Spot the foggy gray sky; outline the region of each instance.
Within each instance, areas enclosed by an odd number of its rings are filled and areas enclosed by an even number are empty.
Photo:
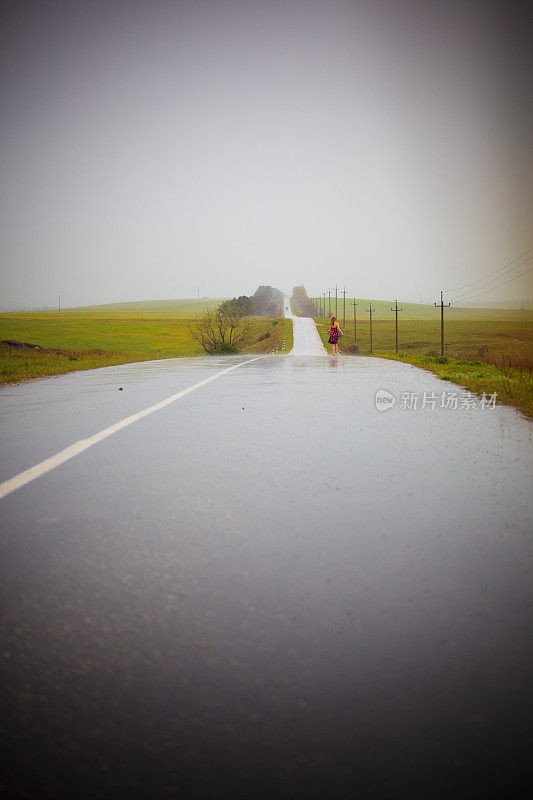
[[[498,269],[532,246],[531,91],[525,8],[520,3],[330,0],[143,2],[4,2],[3,26],[2,109],[1,307],[54,304],[60,292],[65,305],[195,296],[198,282],[201,295],[222,296],[253,292],[260,282],[287,290],[302,282],[312,294],[337,283],[359,297],[435,300],[440,289],[452,290]],[[533,296],[530,273],[480,296],[479,300]],[[532,265],[531,261],[503,276],[512,278]]]

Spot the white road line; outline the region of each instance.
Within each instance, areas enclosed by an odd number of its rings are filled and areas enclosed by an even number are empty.
[[[209,377],[141,411],[131,415],[87,438],[78,441],[45,460],[9,479],[0,484],[0,499],[8,495],[32,481],[57,467],[122,429],[138,421],[148,415],[163,408],[193,391],[228,373],[237,368],[261,359],[266,356],[259,356],[220,371]]]
[[[304,320],[304,325],[303,325],[306,341],[307,350],[307,354],[309,354],[309,341],[308,337],[307,330],[306,320]]]

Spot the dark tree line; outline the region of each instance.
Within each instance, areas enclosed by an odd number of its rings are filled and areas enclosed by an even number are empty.
[[[259,286],[254,295],[250,296],[243,295],[223,302],[220,307],[224,310],[230,310],[241,313],[245,316],[261,316],[276,317],[283,316],[283,305],[284,297],[283,292],[270,286]]]

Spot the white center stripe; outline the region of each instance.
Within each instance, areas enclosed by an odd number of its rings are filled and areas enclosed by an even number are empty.
[[[240,367],[266,357],[260,356],[220,371],[209,377],[141,411],[131,415],[108,427],[88,438],[80,440],[34,466],[5,481],[0,484],[0,499],[4,497],[69,460],[99,442],[148,415],[163,408],[191,392]]]

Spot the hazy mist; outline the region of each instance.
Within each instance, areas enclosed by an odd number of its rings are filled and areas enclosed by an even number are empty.
[[[4,2],[2,45],[2,108],[1,307],[54,304],[60,292],[64,305],[195,296],[199,285],[201,294],[219,297],[251,292],[263,282],[288,291],[297,283],[316,294],[337,282],[359,297],[436,300],[440,288],[450,292],[505,265],[532,246],[531,91],[527,4],[478,2],[296,0],[163,2],[27,2]],[[530,272],[481,295],[478,299],[533,297]]]

